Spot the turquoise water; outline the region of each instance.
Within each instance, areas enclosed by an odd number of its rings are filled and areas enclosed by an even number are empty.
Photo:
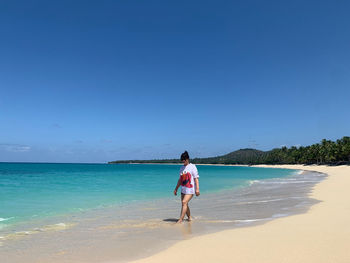
[[[177,182],[180,165],[132,164],[120,164],[116,165],[100,164],[55,164],[33,163],[0,163],[0,229],[15,223],[28,221],[32,219],[72,213],[100,207],[122,204],[137,201],[171,197]],[[201,194],[248,186],[252,180],[258,180],[283,177],[293,174],[296,170],[244,167],[212,166],[198,166]]]

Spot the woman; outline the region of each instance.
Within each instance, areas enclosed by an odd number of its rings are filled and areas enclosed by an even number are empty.
[[[183,162],[183,166],[180,169],[180,177],[177,183],[176,187],[174,191],[174,195],[177,195],[177,190],[181,184],[181,195],[182,205],[180,217],[177,223],[182,223],[186,213],[189,221],[193,220],[190,213],[190,209],[188,205],[189,201],[192,199],[193,195],[200,196],[199,187],[198,170],[194,164],[190,163],[189,156],[186,150],[181,156],[181,161]]]

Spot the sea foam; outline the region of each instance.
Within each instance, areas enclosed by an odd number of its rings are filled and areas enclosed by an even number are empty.
[[[5,218],[1,218],[0,216],[0,222],[10,220],[13,218],[15,217]]]

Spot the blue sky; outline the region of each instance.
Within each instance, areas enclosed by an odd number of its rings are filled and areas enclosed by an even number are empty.
[[[323,138],[334,140],[350,134],[349,106],[350,90],[350,21],[348,1],[55,1],[0,1],[0,161],[77,162],[103,162],[124,159],[178,158],[184,150],[188,150],[191,157],[204,157],[220,155],[241,148],[251,147],[266,150],[283,145],[306,145],[318,142]]]

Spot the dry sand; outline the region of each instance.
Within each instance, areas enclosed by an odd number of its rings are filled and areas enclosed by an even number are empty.
[[[155,255],[133,262],[157,262],[166,263],[183,261],[192,262],[240,262],[249,263],[254,262],[265,263],[296,263],[300,262],[311,263],[315,262],[338,263],[350,263],[350,166],[341,166],[335,167],[321,166],[278,165],[265,167],[276,167],[318,171],[329,175],[325,180],[315,186],[309,197],[322,201],[311,207],[307,213],[280,218],[261,225],[243,228],[238,228],[197,237],[182,241]]]

